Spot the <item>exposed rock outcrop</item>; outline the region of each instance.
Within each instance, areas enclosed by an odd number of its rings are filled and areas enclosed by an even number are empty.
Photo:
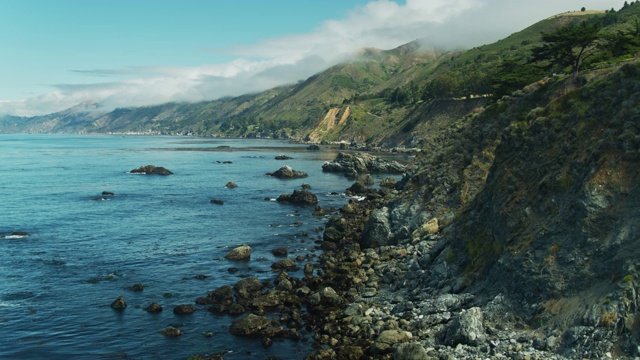
[[[265,175],[267,175],[282,179],[291,179],[304,178],[309,176],[306,172],[294,170],[290,166],[286,165],[276,171],[272,173],[268,173]]]
[[[153,175],[161,175],[165,176],[173,174],[171,171],[163,167],[157,167],[153,165],[145,165],[138,168],[131,170],[130,173],[140,174]]]
[[[405,171],[405,167],[396,161],[388,161],[372,155],[364,153],[350,153],[340,152],[332,162],[327,162],[323,164],[322,168],[324,172],[334,172],[343,173],[347,176],[354,177],[359,174],[370,173],[383,173],[400,174]]]
[[[117,299],[112,302],[110,306],[114,309],[117,310],[123,310],[127,307],[127,303],[125,301],[123,296],[119,296]]]
[[[188,304],[182,304],[174,307],[173,312],[174,314],[179,315],[186,315],[194,313],[197,309],[193,306]]]
[[[231,326],[229,330],[230,333],[237,336],[251,336],[255,337],[260,336],[266,336],[270,337],[283,331],[282,327],[277,325],[277,322],[269,318],[252,314],[250,314],[234,322]]]
[[[247,245],[243,245],[230,250],[225,256],[225,258],[229,260],[240,261],[246,261],[250,259],[251,255],[251,247]]]
[[[279,196],[276,200],[278,202],[301,206],[314,205],[318,203],[318,199],[316,195],[308,191],[304,190],[294,190],[292,194],[283,194]]]
[[[389,210],[387,207],[383,207],[372,212],[364,228],[360,242],[361,246],[364,248],[384,246],[391,244],[391,228],[389,220]]]

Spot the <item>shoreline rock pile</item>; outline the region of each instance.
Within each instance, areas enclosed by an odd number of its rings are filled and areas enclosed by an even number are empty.
[[[340,152],[337,156],[336,159],[330,162],[325,162],[322,166],[323,172],[331,172],[342,173],[351,178],[355,178],[358,174],[377,173],[402,174],[405,170],[406,167],[396,161],[388,161],[372,155],[364,153],[357,153],[353,154],[344,152]]]

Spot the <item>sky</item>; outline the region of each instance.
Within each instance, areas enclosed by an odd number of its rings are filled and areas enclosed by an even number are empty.
[[[119,107],[144,106],[176,101],[197,102],[261,91],[280,85],[297,82],[340,62],[349,60],[363,48],[391,49],[417,39],[423,39],[429,45],[442,50],[460,50],[494,42],[549,16],[568,11],[618,9],[625,3],[618,0],[266,0],[0,0],[0,114],[31,116],[52,113],[73,107],[81,103],[97,103],[103,111]]]

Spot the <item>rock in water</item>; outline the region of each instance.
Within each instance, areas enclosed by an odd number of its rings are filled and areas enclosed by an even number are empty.
[[[292,194],[284,194],[280,195],[277,199],[278,202],[304,206],[307,205],[314,205],[318,203],[318,199],[316,195],[308,191],[304,190],[294,190]]]
[[[179,315],[186,315],[194,313],[197,310],[194,306],[186,304],[181,304],[183,305],[179,305],[175,306],[173,310],[174,314]]]
[[[169,337],[177,337],[182,335],[182,331],[176,328],[170,327],[169,328],[165,328],[162,332],[163,335]]]
[[[275,157],[276,160],[288,160],[293,159],[293,158],[283,154],[280,154]]]
[[[275,256],[287,256],[288,252],[288,248],[286,247],[280,247],[272,250],[272,254]]]
[[[273,327],[274,320],[270,319],[266,317],[260,316],[253,314],[249,314],[249,315],[239,320],[234,322],[231,326],[229,330],[231,334],[239,336],[256,336],[260,335],[268,329],[268,328]]]
[[[225,258],[229,260],[240,261],[245,261],[250,259],[251,253],[251,249],[250,247],[246,245],[242,245],[242,246],[237,247],[228,252],[225,256]]]
[[[308,176],[309,175],[305,172],[293,170],[290,166],[286,165],[276,171],[272,173],[267,173],[267,175],[282,179],[291,179],[304,178]]]
[[[257,297],[262,294],[262,292],[264,285],[258,278],[254,277],[249,277],[244,279],[243,279],[236,283],[233,288],[236,294],[237,302],[242,303],[250,302],[252,299]]]
[[[238,186],[235,182],[231,181],[229,181],[225,186],[225,187],[230,188],[237,188]]]
[[[150,313],[157,313],[162,312],[163,309],[161,305],[157,303],[154,302],[144,308],[144,310]]]
[[[3,237],[7,239],[13,239],[24,238],[29,236],[29,233],[20,231],[15,231],[8,235],[4,235],[0,234],[0,237]]]
[[[119,296],[116,300],[111,303],[111,308],[118,310],[124,310],[127,306],[127,305],[123,297],[124,296]]]
[[[140,167],[136,169],[131,170],[130,173],[134,173],[151,175],[153,174],[162,175],[164,176],[173,174],[171,171],[163,167],[157,167],[153,165],[146,165]]]

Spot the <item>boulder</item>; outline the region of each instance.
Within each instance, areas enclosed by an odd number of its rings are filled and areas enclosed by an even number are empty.
[[[325,224],[326,228],[323,234],[323,241],[333,242],[338,243],[344,238],[347,233],[348,228],[349,224],[345,218],[341,217],[333,217]]]
[[[357,346],[344,346],[337,349],[337,358],[343,360],[355,360],[364,359],[364,351],[361,347]]]
[[[177,315],[186,315],[194,313],[197,310],[194,306],[186,304],[182,304],[174,307],[173,312]]]
[[[253,298],[250,303],[251,307],[259,309],[272,308],[276,307],[282,304],[283,298],[284,293],[280,290],[272,290],[267,293]]]
[[[275,157],[276,160],[289,160],[293,159],[293,158],[283,154],[280,154]]]
[[[436,358],[429,356],[427,352],[423,346],[418,342],[411,342],[407,343],[403,343],[397,346],[394,355],[394,359],[399,360],[436,360]]]
[[[246,245],[242,245],[242,246],[237,247],[228,252],[225,256],[226,259],[236,261],[246,261],[250,259],[251,253],[251,249],[250,247]]]
[[[150,313],[157,313],[162,312],[163,308],[160,304],[153,302],[143,309]]]
[[[211,198],[210,203],[219,205],[223,205],[224,204],[224,200],[220,199],[212,199]]]
[[[247,316],[237,321],[233,322],[229,330],[230,333],[237,336],[261,336],[268,332],[270,332],[269,329],[275,327],[275,320],[266,317],[253,314],[248,314]]]
[[[280,247],[272,250],[272,254],[275,256],[287,256],[288,252],[288,248],[286,247]]]
[[[162,175],[164,176],[173,174],[171,171],[163,167],[157,167],[153,165],[145,165],[135,169],[131,170],[130,173],[134,173],[151,175],[155,174],[156,175]]]
[[[230,306],[233,302],[233,290],[230,285],[226,285],[212,291],[205,297],[196,299],[196,303],[200,305],[215,304],[221,304],[225,306]]]
[[[316,144],[312,144],[308,145],[306,149],[309,151],[318,151],[320,150],[320,146]]]
[[[182,334],[181,330],[178,329],[173,327],[169,327],[164,329],[163,329],[162,333],[164,336],[171,337],[178,337],[182,335]]]
[[[363,248],[379,247],[380,246],[393,245],[391,239],[391,230],[389,218],[390,213],[388,207],[382,207],[382,208],[375,210],[370,216],[366,223],[361,236],[360,243]]]
[[[236,283],[233,288],[237,296],[238,302],[243,302],[250,301],[254,297],[261,295],[264,285],[258,278],[254,277],[249,277],[244,279],[243,279]]]
[[[418,239],[425,235],[434,235],[438,233],[439,229],[438,219],[436,218],[432,218],[432,219],[422,225],[412,233],[412,238],[417,239]]]
[[[316,195],[308,191],[304,190],[294,190],[292,194],[282,194],[275,200],[279,202],[290,204],[302,206],[310,205],[314,205],[318,203],[318,199]]]
[[[143,291],[144,289],[144,285],[137,283],[133,285],[132,285],[130,289],[130,290],[135,291]]]
[[[290,258],[280,260],[276,262],[271,265],[271,268],[275,270],[298,270],[299,268],[296,264],[294,260]]]
[[[225,186],[225,187],[230,188],[237,188],[238,186],[235,182],[231,181],[229,181]]]
[[[293,170],[290,166],[286,165],[272,173],[267,173],[267,175],[278,178],[283,179],[291,179],[304,178],[308,176],[309,175],[305,172]]]
[[[311,295],[308,300],[310,305],[318,307],[319,306],[326,308],[327,307],[333,307],[342,305],[344,301],[336,291],[331,287],[328,286],[321,289],[317,292]]]
[[[407,342],[412,339],[412,335],[409,331],[395,330],[384,330],[378,337],[374,342],[372,346],[372,352],[382,354],[392,352],[394,345],[402,343]]]
[[[380,181],[380,187],[385,188],[395,188],[397,182],[395,179],[391,178],[385,178]]]
[[[127,306],[127,305],[123,297],[124,296],[120,296],[110,304],[111,308],[118,310],[124,310]]]
[[[113,196],[116,195],[112,192],[108,191],[102,191],[101,195],[102,194],[104,196]]]
[[[347,189],[347,192],[353,194],[366,194],[369,190],[368,186],[374,184],[373,178],[368,174],[360,175],[357,179],[352,186]]]
[[[482,311],[479,307],[474,307],[467,310],[463,310],[458,317],[458,318],[453,321],[446,334],[445,344],[454,347],[459,344],[463,344],[475,346],[479,345],[485,341],[486,337],[484,326],[484,317]]]
[[[400,174],[405,171],[405,167],[396,161],[389,161],[364,153],[355,153],[355,154],[340,152],[332,162],[327,162],[322,166],[323,172],[339,172],[352,177],[356,174],[369,173],[391,173]]]

